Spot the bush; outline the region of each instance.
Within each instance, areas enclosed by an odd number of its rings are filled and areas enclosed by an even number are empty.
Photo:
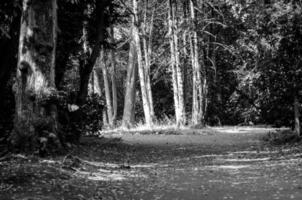
[[[59,121],[61,125],[62,139],[64,142],[77,143],[82,135],[90,135],[95,133],[102,128],[102,112],[104,108],[104,100],[100,97],[96,95],[90,96],[87,99],[86,103],[80,107],[75,104],[76,93],[69,93],[65,99],[66,102],[60,103],[59,116]]]
[[[292,144],[300,142],[302,139],[301,137],[300,137],[291,130],[280,130],[280,131],[272,133],[273,132],[269,132],[263,139],[264,141],[269,143],[270,144],[275,145],[279,145]]]
[[[85,105],[83,105],[82,110],[82,111],[84,114],[83,127],[82,131],[87,134],[89,135],[91,134],[95,134],[97,131],[102,129],[103,124],[102,121],[103,123],[102,117],[103,119],[103,109],[105,108],[105,104],[103,99],[97,95],[91,95],[93,96],[89,96]]]

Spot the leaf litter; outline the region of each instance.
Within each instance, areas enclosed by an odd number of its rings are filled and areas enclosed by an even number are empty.
[[[301,159],[302,151],[300,147],[294,146],[272,146],[257,142],[252,145],[248,142],[244,143],[241,137],[238,143],[226,145],[225,140],[220,146],[218,137],[211,135],[200,135],[208,142],[198,145],[194,144],[182,143],[171,145],[155,145],[151,141],[149,145],[137,143],[138,140],[123,142],[123,137],[118,139],[110,138],[84,138],[83,142],[66,156],[42,158],[26,155],[9,155],[0,160],[0,199],[8,200],[13,199],[86,199],[90,200],[107,199],[199,199],[203,197],[207,199],[302,199],[302,163]],[[234,135],[227,133],[232,140],[237,140]],[[252,136],[248,134],[245,141],[250,141]],[[141,139],[146,135],[140,135]],[[172,135],[176,138],[180,135]],[[215,145],[211,142],[215,139]],[[240,131],[241,136],[244,131]]]

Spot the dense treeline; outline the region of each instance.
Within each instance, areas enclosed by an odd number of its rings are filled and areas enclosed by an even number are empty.
[[[302,25],[302,1],[284,1],[190,0],[101,0],[2,0],[0,4],[0,125],[1,141],[7,141],[11,146],[45,152],[51,149],[63,149],[69,142],[76,142],[82,133],[93,132],[105,126],[109,128],[120,126],[129,128],[142,121],[149,127],[162,121],[172,120],[178,127],[188,125],[195,127],[202,127],[206,125],[263,124],[295,127],[295,131],[300,134],[300,114],[301,86],[300,81],[302,73],[301,67]]]

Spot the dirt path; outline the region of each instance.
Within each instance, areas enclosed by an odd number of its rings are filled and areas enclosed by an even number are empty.
[[[274,149],[264,145],[261,139],[270,131],[275,130],[260,128],[230,128],[219,128],[199,131],[193,130],[185,132],[181,135],[149,135],[131,134],[121,135],[122,140],[127,143],[136,146],[143,146],[152,148],[156,148],[155,153],[158,157],[154,161],[156,164],[144,170],[146,177],[143,181],[134,182],[137,194],[129,194],[128,198],[139,199],[302,199],[302,154],[293,150],[276,148]],[[113,135],[110,137],[117,137],[120,135]]]
[[[253,199],[302,199],[302,150],[294,147],[288,148],[271,147],[262,143],[261,138],[268,132],[274,130],[259,128],[238,128],[228,127],[202,130],[189,130],[160,132],[156,131],[152,134],[138,134],[137,132],[108,134],[104,137],[99,139],[93,138],[85,138],[81,146],[71,154],[70,158],[66,157],[35,161],[22,161],[22,170],[16,170],[19,174],[19,180],[14,180],[18,177],[6,166],[14,164],[20,164],[20,161],[13,161],[17,163],[0,163],[2,178],[7,177],[1,182],[0,193],[0,199],[105,199],[203,199],[211,200],[226,199],[248,200]],[[25,171],[26,176],[23,180],[20,176]],[[6,173],[11,173],[9,177]]]

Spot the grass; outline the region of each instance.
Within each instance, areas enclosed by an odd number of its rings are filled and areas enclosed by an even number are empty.
[[[114,134],[114,135],[118,134],[122,135],[123,134],[138,134],[145,135],[149,134],[162,135],[179,135],[212,134],[234,134],[243,133],[241,134],[247,133],[256,134],[266,132],[268,131],[275,132],[275,128],[267,126],[212,126],[214,127],[206,126],[199,126],[193,127],[190,125],[178,127],[173,120],[169,119],[167,120],[159,121],[154,123],[151,127],[145,124],[141,123],[137,123],[134,127],[130,128],[126,128],[121,126],[116,128],[106,129],[99,131],[98,134],[99,136]],[[288,130],[287,128],[283,128],[279,130]]]
[[[104,130],[103,130],[99,132],[102,136],[104,133],[104,135],[113,133],[117,133],[124,134],[122,133],[139,134],[168,134],[168,133],[172,134],[176,134],[182,131],[191,129],[188,127],[182,127],[178,128],[176,125],[172,125],[168,124],[169,125],[155,124],[151,126],[151,127],[144,124],[138,124],[134,127],[129,129],[128,128],[120,127],[112,129]]]

